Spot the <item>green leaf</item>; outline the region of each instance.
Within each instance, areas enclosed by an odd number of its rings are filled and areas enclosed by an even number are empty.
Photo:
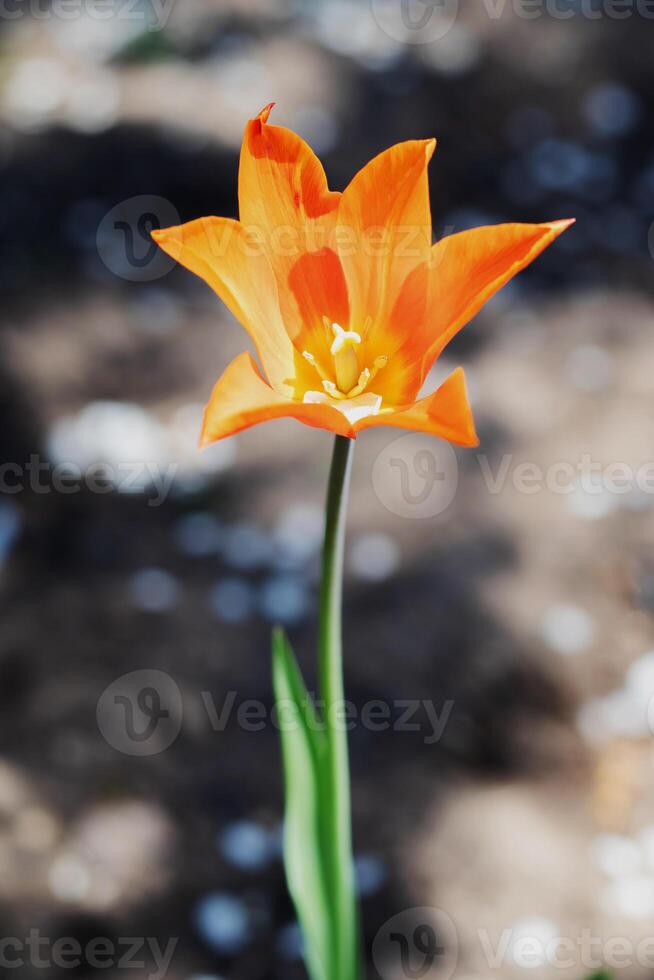
[[[305,959],[311,980],[336,980],[335,952],[338,947],[330,908],[328,871],[322,837],[321,818],[322,811],[320,773],[326,745],[324,733],[290,645],[282,630],[276,629],[273,634],[273,681],[283,753],[286,803],[285,813],[284,852],[287,881],[301,927],[305,945]]]

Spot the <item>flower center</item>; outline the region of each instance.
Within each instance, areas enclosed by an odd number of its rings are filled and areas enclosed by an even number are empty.
[[[360,373],[356,349],[361,343],[361,337],[358,332],[344,330],[337,322],[331,325],[334,336],[330,351],[333,358],[336,378],[336,385],[340,392],[347,394],[357,385]]]
[[[323,317],[323,323],[333,338],[330,347],[335,381],[330,378],[310,352],[304,350],[302,355],[316,370],[326,393],[334,399],[352,399],[365,392],[373,378],[386,364],[388,359],[385,355],[375,358],[372,367],[361,370],[357,350],[363,340],[361,334],[353,330],[346,330],[337,323],[331,323],[328,317]],[[367,322],[364,328],[364,335],[368,325]]]

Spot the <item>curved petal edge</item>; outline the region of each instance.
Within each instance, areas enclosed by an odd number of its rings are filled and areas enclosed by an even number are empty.
[[[375,426],[387,426],[401,428],[433,435],[462,446],[471,447],[477,446],[479,442],[467,393],[464,370],[458,367],[436,391],[407,408],[366,418],[355,424],[356,432]]]
[[[199,445],[205,446],[262,422],[277,418],[290,417],[311,426],[328,430],[353,439],[354,431],[344,414],[328,405],[307,404],[281,395],[266,383],[250,353],[244,352],[233,360],[215,385],[205,410]]]

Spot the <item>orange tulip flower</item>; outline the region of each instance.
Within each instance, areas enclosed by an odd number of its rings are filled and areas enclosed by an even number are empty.
[[[379,154],[360,171],[342,193],[330,191],[322,165],[309,146],[292,131],[268,124],[271,104],[247,124],[240,157],[239,194],[240,221],[211,216],[152,233],[166,252],[207,282],[251,335],[264,373],[247,352],[235,358],[215,385],[205,413],[201,439],[203,446],[263,421],[284,416],[352,438],[370,426],[386,425],[429,433],[463,445],[478,444],[462,369],[456,369],[435,392],[416,401],[428,371],[447,343],[509,279],[521,270],[573,222],[565,220],[540,224],[503,224],[454,234],[433,245],[426,169],[435,148],[435,139],[402,142]]]

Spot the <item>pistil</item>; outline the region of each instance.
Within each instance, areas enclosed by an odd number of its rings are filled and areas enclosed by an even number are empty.
[[[361,372],[356,349],[362,342],[361,334],[353,330],[346,330],[337,323],[332,323],[326,315],[323,319],[324,327],[334,336],[329,350],[333,360],[335,381],[331,378],[314,356],[308,351],[303,351],[302,355],[308,363],[313,366],[320,378],[324,391],[335,400],[354,398],[364,393],[375,376],[388,362],[387,356],[380,356],[375,359],[371,368],[364,368]],[[369,329],[369,317],[364,326],[364,334]]]
[[[356,349],[361,343],[361,335],[355,331],[344,330],[338,323],[332,323],[331,328],[334,338],[330,348],[330,352],[333,358],[336,377],[336,386],[342,393],[346,394],[357,385],[360,372]]]

